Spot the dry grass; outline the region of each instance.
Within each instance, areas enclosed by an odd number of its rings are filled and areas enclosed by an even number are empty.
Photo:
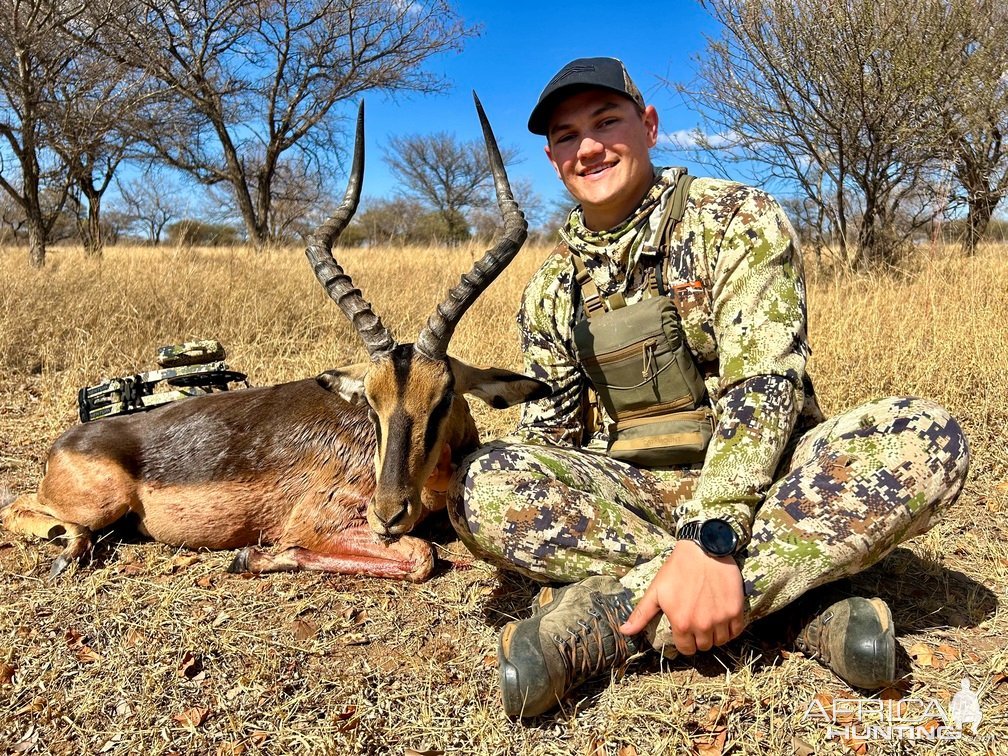
[[[425,585],[307,574],[250,579],[224,574],[230,553],[187,554],[156,544],[112,544],[104,560],[49,587],[43,579],[56,548],[0,535],[0,750],[36,753],[381,753],[524,754],[809,753],[947,753],[1007,753],[1006,618],[1000,609],[1008,587],[1008,453],[1001,438],[1008,419],[1008,260],[1003,249],[990,249],[972,260],[937,255],[900,279],[841,277],[810,280],[814,375],[826,410],[833,413],[880,394],[919,394],[939,399],[961,419],[971,440],[974,461],[967,489],[947,520],[854,581],[851,589],[882,594],[893,606],[902,645],[916,657],[903,660],[907,691],[917,698],[949,697],[969,675],[985,715],[979,733],[945,745],[828,742],[826,725],[802,717],[814,695],[849,697],[851,693],[814,662],[778,651],[774,628],[756,627],[724,650],[668,665],[645,659],[615,683],[590,686],[563,712],[522,725],[504,719],[495,693],[497,628],[527,607],[534,586],[474,562],[444,528],[435,534],[447,568]],[[114,249],[97,263],[72,250],[55,250],[44,272],[28,270],[22,250],[0,250],[0,496],[35,487],[49,443],[74,420],[78,387],[152,364],[156,346],[192,337],[216,337],[228,346],[230,362],[260,384],[304,377],[363,356],[355,338],[316,284],[299,250],[271,252]],[[470,264],[475,250],[378,250],[345,252],[341,260],[399,338],[412,339],[445,286]],[[475,362],[520,367],[513,314],[522,285],[548,250],[526,249],[462,322],[452,353]],[[477,420],[488,436],[506,432],[516,416],[477,408]]]

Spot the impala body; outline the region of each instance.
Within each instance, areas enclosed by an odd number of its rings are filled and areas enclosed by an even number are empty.
[[[49,572],[53,578],[91,550],[94,533],[133,513],[141,531],[162,542],[192,548],[229,549],[242,547],[230,569],[255,572],[304,569],[383,576],[419,581],[429,576],[434,562],[430,544],[407,534],[424,515],[445,507],[445,488],[452,465],[479,446],[479,436],[463,394],[470,393],[499,408],[544,395],[549,388],[535,379],[497,368],[478,369],[446,355],[446,348],[462,314],[516,254],[525,238],[525,222],[511,194],[493,135],[477,100],[499,203],[505,222],[504,236],[463,277],[436,309],[414,344],[397,344],[332,255],[332,245],[357,208],[363,171],[363,107],[359,115],[353,168],[343,203],[313,238],[306,252],[319,281],[358,331],[369,353],[369,361],[291,383],[192,398],[147,412],[99,420],[70,428],[53,444],[38,492],[20,497],[2,511],[2,523],[13,532],[67,542]],[[259,548],[263,544],[279,545],[274,553]]]

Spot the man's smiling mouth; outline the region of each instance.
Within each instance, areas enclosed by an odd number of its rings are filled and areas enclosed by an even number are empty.
[[[601,173],[615,166],[616,162],[607,162],[584,169],[580,175],[583,177],[593,176]]]

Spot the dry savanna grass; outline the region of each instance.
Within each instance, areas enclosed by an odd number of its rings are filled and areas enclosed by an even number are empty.
[[[318,753],[563,754],[1007,753],[1008,621],[1002,609],[1008,586],[1008,457],[1003,432],[1008,420],[1008,254],[995,247],[970,260],[936,253],[898,277],[809,276],[814,377],[827,412],[837,412],[880,394],[916,394],[937,398],[960,418],[972,442],[973,466],[965,492],[947,518],[841,589],[884,596],[893,608],[902,649],[903,684],[883,698],[948,702],[966,676],[979,696],[984,717],[978,729],[954,741],[893,741],[831,738],[827,723],[805,714],[816,697],[825,705],[856,696],[819,665],[780,646],[781,627],[758,626],[717,652],[663,664],[647,656],[612,678],[584,688],[559,713],[523,724],[510,722],[501,713],[496,690],[496,637],[501,624],[527,610],[535,586],[473,560],[443,525],[433,530],[443,568],[425,585],[305,573],[249,579],[224,573],[231,553],[196,553],[110,537],[100,559],[50,585],[44,578],[58,547],[0,534],[0,749],[15,753],[200,754]],[[29,270],[22,250],[0,250],[0,492],[8,497],[36,487],[48,445],[75,420],[77,388],[152,365],[157,346],[194,337],[215,337],[227,345],[230,363],[261,384],[300,378],[364,357],[357,338],[314,280],[300,251],[109,249],[102,261],[86,260],[77,249],[55,249],[44,271]],[[399,339],[412,340],[434,303],[480,249],[346,250],[340,259]],[[520,368],[513,313],[522,287],[548,249],[528,248],[465,318],[453,343],[453,354],[478,363]],[[477,421],[488,437],[505,433],[517,416],[477,406]],[[877,724],[881,720],[867,709],[839,724]]]

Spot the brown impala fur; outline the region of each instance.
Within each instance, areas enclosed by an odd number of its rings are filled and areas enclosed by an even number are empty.
[[[91,550],[93,533],[133,513],[141,531],[159,541],[189,548],[229,549],[243,547],[231,565],[232,571],[263,572],[304,569],[422,580],[430,575],[434,560],[430,544],[407,534],[427,513],[444,508],[446,482],[453,465],[479,445],[478,433],[463,395],[470,392],[498,409],[544,395],[549,388],[540,381],[505,370],[476,368],[420,344],[446,345],[453,325],[446,332],[424,330],[417,344],[396,344],[382,327],[378,332],[383,341],[375,347],[360,327],[372,360],[301,381],[192,398],[146,412],[93,421],[69,429],[53,444],[38,493],[21,496],[0,513],[3,526],[15,533],[68,541],[49,573],[54,577]],[[331,239],[320,246],[329,258],[320,280],[341,307],[348,298],[374,316],[331,257]],[[363,167],[362,113],[358,121],[358,150],[347,197],[330,228],[331,236],[341,230],[355,210]],[[348,285],[338,295],[329,289],[334,269]],[[256,545],[277,543],[279,550],[271,555]],[[480,287],[468,291],[474,299]]]

